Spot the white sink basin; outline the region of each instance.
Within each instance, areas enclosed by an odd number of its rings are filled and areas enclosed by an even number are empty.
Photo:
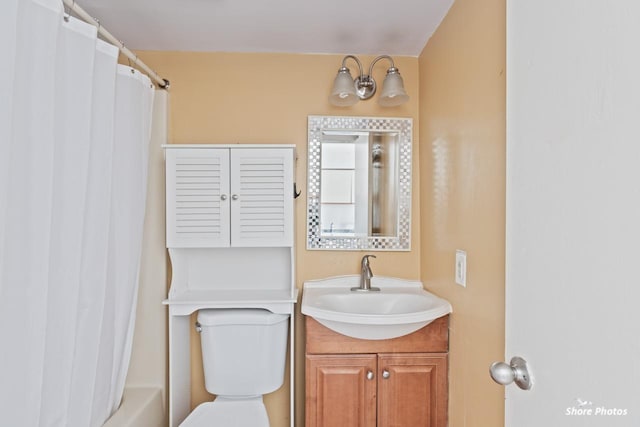
[[[371,279],[371,287],[380,287],[381,291],[355,292],[350,289],[359,285],[360,275],[348,275],[304,282],[301,311],[328,328],[344,335],[356,338],[372,340],[389,339],[409,334],[429,324],[434,320],[451,312],[452,308],[449,302],[424,290],[421,282],[394,278],[376,276]]]

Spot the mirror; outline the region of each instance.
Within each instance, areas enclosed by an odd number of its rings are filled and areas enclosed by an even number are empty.
[[[307,249],[356,250],[410,250],[410,231],[412,120],[407,118],[380,118],[329,116],[308,116],[308,187],[307,210]]]

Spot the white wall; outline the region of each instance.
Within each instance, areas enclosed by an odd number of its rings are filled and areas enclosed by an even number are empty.
[[[510,385],[507,389],[506,426],[640,426],[640,279],[636,276],[640,258],[640,64],[640,3],[634,0],[605,1],[507,0],[507,321],[507,356],[524,355],[532,365],[537,382],[532,392],[523,392]],[[567,416],[566,410],[578,406],[576,399],[591,402],[582,409],[592,409],[593,415]],[[595,415],[597,408],[627,409],[627,415],[612,416]]]

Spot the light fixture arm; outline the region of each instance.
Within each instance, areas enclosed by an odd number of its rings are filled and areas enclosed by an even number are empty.
[[[355,56],[353,55],[348,55],[343,58],[342,63],[341,70],[348,70],[347,66],[346,68],[346,63],[347,59],[352,59],[357,63],[360,77],[363,77],[363,69],[361,61]]]
[[[373,60],[370,65],[368,75],[371,76],[373,71],[374,66],[379,60],[384,59],[388,59],[391,64],[390,70],[391,69],[396,70],[395,65],[393,60],[390,56],[386,55],[380,55]]]

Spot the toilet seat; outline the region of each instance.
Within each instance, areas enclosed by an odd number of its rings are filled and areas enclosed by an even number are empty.
[[[244,399],[234,399],[219,397],[212,402],[203,403],[196,407],[188,417],[181,423],[179,427],[269,427],[269,419],[261,396]]]

